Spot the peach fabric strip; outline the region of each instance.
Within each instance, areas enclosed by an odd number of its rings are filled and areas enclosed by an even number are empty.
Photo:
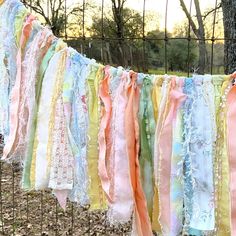
[[[10,129],[10,133],[7,141],[3,151],[3,155],[2,159],[6,159],[9,158],[12,151],[15,147],[16,134],[18,126],[18,113],[20,97],[21,85],[22,76],[21,71],[22,67],[21,62],[22,64],[22,56],[24,48],[32,30],[32,24],[35,19],[36,19],[33,15],[29,15],[23,27],[20,42],[20,47],[17,56],[17,70],[16,81],[14,86],[12,90],[10,108],[10,125],[11,123]]]
[[[160,158],[159,163],[160,167],[159,174],[159,183],[160,209],[160,213],[159,220],[162,227],[163,235],[170,235],[170,189],[171,165],[172,145],[172,141],[173,123],[176,119],[177,111],[183,101],[185,100],[186,96],[182,92],[178,91],[178,87],[176,85],[176,78],[172,78],[171,82],[171,86],[169,96],[169,109],[166,117],[160,134],[159,147]]]
[[[135,203],[133,227],[132,235],[145,236],[153,236],[152,232],[151,225],[148,213],[146,201],[144,193],[141,185],[140,176],[139,162],[138,158],[139,148],[139,129],[137,116],[138,116],[139,101],[140,93],[140,88],[136,85],[137,75],[138,74],[131,71],[130,74],[130,81],[129,81],[126,89],[128,98],[127,106],[125,112],[125,133],[127,145],[127,149],[129,158],[129,164],[131,181]]]
[[[109,143],[108,138],[110,137],[109,132],[110,134],[109,123],[111,119],[112,105],[112,103],[111,98],[109,92],[109,78],[110,80],[109,66],[105,67],[105,76],[103,80],[101,82],[99,91],[99,95],[104,105],[104,109],[102,111],[102,116],[101,120],[99,133],[98,137],[99,149],[99,155],[98,168],[99,174],[101,181],[102,187],[106,195],[109,202],[111,203],[113,200],[112,201],[111,190],[111,181],[109,175],[109,171],[107,163],[109,162],[107,152],[108,150],[107,143]]]

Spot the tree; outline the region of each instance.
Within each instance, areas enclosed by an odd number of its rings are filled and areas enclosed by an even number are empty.
[[[118,47],[120,54],[120,59],[122,62],[122,64],[127,66],[127,61],[124,52],[124,5],[126,1],[127,0],[111,0],[112,4],[112,9],[115,25],[116,23],[116,34],[118,41]]]
[[[168,48],[168,64],[169,70],[174,71],[183,71],[188,72],[188,67],[190,68],[194,68],[195,66],[194,67],[196,57],[195,46],[196,48],[195,42],[191,41],[189,45],[189,52],[185,49],[188,48],[188,44],[187,40],[177,39],[176,40],[172,40]]]
[[[190,13],[187,8],[185,3],[184,0],[180,0],[180,4],[185,14],[188,19],[190,25],[196,37],[198,38],[199,42],[198,44],[199,48],[199,58],[198,67],[199,65],[198,73],[203,74],[204,74],[205,70],[205,69],[207,54],[205,39],[205,31],[204,26],[203,19],[200,7],[199,0],[194,0],[195,9],[196,11],[196,15],[198,24],[198,28],[194,21]]]
[[[22,0],[22,1],[25,5],[29,7],[35,12],[41,16],[42,16],[45,21],[46,24],[50,26],[55,36],[61,36],[63,31],[65,27],[66,22],[69,17],[73,15],[77,15],[82,12],[83,12],[83,7],[77,4],[69,7],[65,5],[65,0],[46,0],[34,0]],[[66,6],[66,10],[65,12],[65,8]]]
[[[183,71],[188,72],[195,70],[196,66],[197,50],[196,51],[197,45],[197,44],[195,40],[191,40],[189,43],[187,40],[180,39],[170,40],[168,47],[167,55],[168,57],[168,69],[172,71]],[[181,38],[187,37],[189,33],[189,27],[186,21],[181,24],[177,24],[172,33],[172,37]],[[192,33],[190,31],[190,36],[193,37]]]
[[[93,37],[98,38],[102,36],[105,38],[104,49],[103,47],[104,55],[104,61],[109,64],[114,64],[126,66],[133,65],[133,50],[138,51],[142,46],[141,40],[132,40],[128,41],[123,38],[133,38],[142,37],[142,27],[140,27],[143,21],[141,15],[137,11],[126,8],[122,8],[122,26],[115,20],[114,11],[110,11],[102,18],[97,16],[93,17],[93,23],[90,29]],[[140,59],[140,55],[134,55],[139,57],[135,59]]]
[[[226,38],[224,46],[224,53],[225,69],[225,73],[228,74],[234,72],[236,69],[236,50],[235,52],[236,44],[236,0],[222,0],[223,19],[224,27],[224,37]]]
[[[180,4],[185,14],[194,33],[198,40],[199,55],[198,68],[199,66],[198,73],[203,74],[204,74],[206,66],[210,67],[209,66],[208,59],[207,46],[205,41],[206,39],[206,29],[207,31],[206,24],[208,24],[209,26],[209,22],[207,22],[212,14],[215,14],[217,9],[221,8],[221,3],[220,3],[212,9],[208,9],[204,14],[202,14],[200,6],[199,0],[193,0],[196,12],[196,15],[197,25],[196,25],[194,20],[187,8],[185,3],[184,0],[180,0]],[[215,24],[215,20],[213,20],[213,24]],[[211,32],[212,30],[212,24],[211,26]]]

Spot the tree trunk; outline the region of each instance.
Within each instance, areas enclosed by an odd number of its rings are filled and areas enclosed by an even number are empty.
[[[198,71],[196,71],[200,74],[204,74],[205,73],[205,69],[206,63],[207,53],[205,39],[205,31],[204,24],[202,16],[200,7],[199,0],[194,0],[194,3],[196,11],[197,20],[198,24],[198,29],[197,27],[193,20],[191,15],[187,8],[185,3],[184,0],[180,0],[180,4],[185,14],[188,19],[190,25],[195,35],[199,40],[199,45],[198,43],[199,49],[199,54]]]
[[[206,57],[206,45],[204,40],[199,40],[199,56],[198,67],[198,71],[196,71],[200,74],[204,74],[205,70],[206,60],[205,61]]]
[[[108,42],[106,42],[106,47],[108,59],[108,63],[106,63],[112,65],[113,63],[110,49],[110,43]]]
[[[222,0],[223,19],[224,27],[224,36],[226,39],[224,45],[224,53],[225,69],[225,73],[228,74],[233,73],[236,69],[236,49],[235,51],[236,45],[236,0]]]
[[[127,59],[125,54],[125,50],[124,31],[124,20],[123,18],[124,4],[126,0],[121,0],[115,1],[117,0],[112,0],[112,9],[115,23],[116,23],[117,30],[116,33],[118,41],[118,48],[120,57],[119,60],[119,64],[122,64],[123,66],[127,66]]]

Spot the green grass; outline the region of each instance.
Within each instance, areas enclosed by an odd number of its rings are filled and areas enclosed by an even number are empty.
[[[165,74],[165,70],[163,69],[149,69],[148,72],[150,74],[160,75],[164,75]],[[187,73],[186,72],[176,71],[168,71],[167,74],[170,75],[182,76],[186,77],[187,75]]]

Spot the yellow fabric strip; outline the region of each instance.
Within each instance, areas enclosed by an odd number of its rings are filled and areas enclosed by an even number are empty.
[[[98,173],[98,158],[99,154],[98,147],[98,137],[100,118],[100,101],[98,93],[99,85],[104,76],[104,66],[100,65],[91,65],[91,70],[87,80],[88,86],[88,96],[89,126],[88,133],[89,139],[87,156],[88,164],[88,172],[90,176],[90,184],[89,189],[90,205],[91,209],[104,209],[106,206],[105,196],[102,188],[100,179]]]
[[[220,93],[220,98],[216,93],[215,103],[218,107],[216,112],[216,119],[218,130],[218,138],[216,144],[215,168],[216,196],[216,236],[231,236],[230,227],[230,207],[229,184],[229,168],[227,150],[226,134],[225,101],[225,95],[227,88],[229,84],[230,78],[229,76],[224,76],[224,81],[222,85]]]
[[[161,89],[163,81],[163,77],[157,77],[154,82],[152,93],[152,97],[153,107],[155,120],[157,123],[157,119],[159,114],[159,108],[161,97]],[[153,205],[152,224],[152,230],[156,232],[160,232],[161,231],[161,227],[158,220],[159,216],[160,209],[159,208],[159,196],[157,187],[155,185],[154,190]]]

